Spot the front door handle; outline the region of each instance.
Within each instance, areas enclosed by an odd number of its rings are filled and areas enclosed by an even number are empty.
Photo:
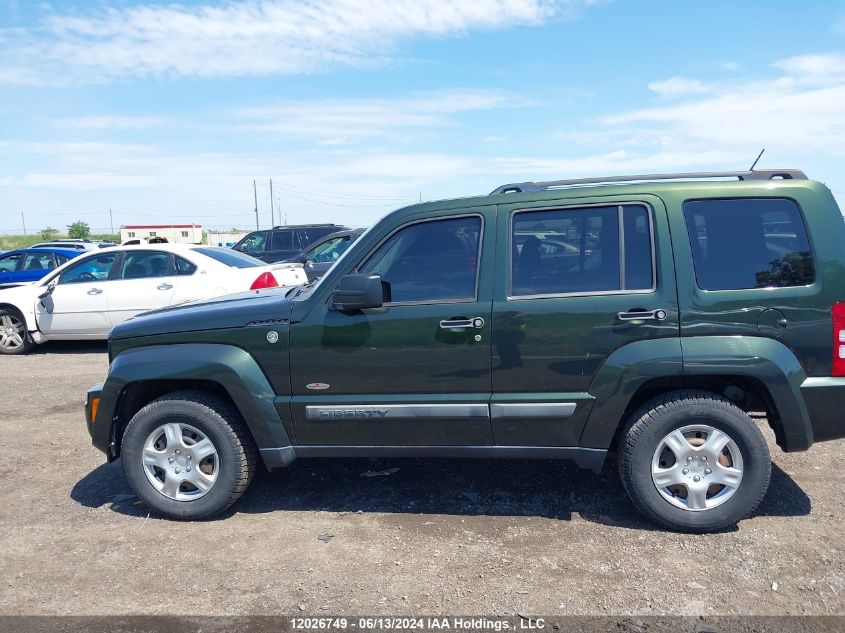
[[[166,283],[163,283],[158,286],[157,287],[158,290],[168,290],[173,288],[174,287],[170,284]]]
[[[87,291],[88,296],[89,295],[98,295],[102,293],[104,291],[101,289],[96,288],[92,288]]]
[[[622,321],[651,320],[664,321],[667,317],[667,312],[663,309],[650,310],[652,311],[638,310],[617,313],[617,318]]]
[[[473,328],[480,329],[484,326],[485,320],[481,317],[475,317],[471,318],[461,317],[453,317],[452,319],[442,320],[439,325],[441,329],[460,329]]]

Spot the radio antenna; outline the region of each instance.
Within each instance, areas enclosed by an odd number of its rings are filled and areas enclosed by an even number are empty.
[[[765,151],[765,147],[764,149],[762,149],[750,168],[749,171],[753,171],[756,165],[762,156]]]

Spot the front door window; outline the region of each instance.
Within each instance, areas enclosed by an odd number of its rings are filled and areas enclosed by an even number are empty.
[[[473,301],[476,296],[478,262],[482,221],[477,215],[460,218],[423,222],[410,225],[393,234],[360,268],[360,272],[379,274],[390,290],[389,304],[429,302]]]

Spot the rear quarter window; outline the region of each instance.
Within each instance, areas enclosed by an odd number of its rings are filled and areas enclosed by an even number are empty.
[[[703,290],[721,290],[805,286],[815,281],[815,266],[809,242],[800,210],[793,200],[779,198],[696,200],[685,202],[684,214],[693,257],[697,285]]]

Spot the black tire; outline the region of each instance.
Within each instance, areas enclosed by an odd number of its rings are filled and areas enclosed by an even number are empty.
[[[683,390],[664,394],[643,405],[630,418],[620,438],[618,467],[623,486],[636,507],[655,522],[671,530],[701,533],[717,531],[734,525],[754,511],[764,497],[770,481],[771,459],[765,439],[753,421],[740,409],[729,401],[711,392],[695,390]],[[657,450],[672,431],[695,425],[706,425],[727,434],[740,454],[742,461],[742,475],[738,485],[721,505],[700,510],[678,507],[660,492],[652,476],[652,460],[662,465],[662,457],[656,457]],[[707,487],[707,496],[723,488]],[[682,487],[676,487],[672,491],[684,494]]]
[[[240,498],[252,480],[258,459],[258,453],[251,436],[238,411],[226,400],[202,391],[180,391],[165,395],[150,403],[135,414],[125,430],[121,445],[121,456],[127,478],[137,495],[152,509],[168,518],[188,520],[209,518],[224,511]],[[146,440],[162,425],[175,422],[190,425],[212,442],[217,453],[216,479],[208,491],[197,499],[185,500],[170,498],[153,486],[146,473],[142,457]]]
[[[0,310],[0,328],[4,329],[9,326],[3,323],[4,317],[8,317],[11,326],[17,329],[23,329],[17,333],[22,339],[22,344],[16,344],[8,339],[5,333],[0,338],[0,354],[9,355],[15,355],[28,353],[35,345],[28,331],[24,317],[17,309],[10,307],[2,307]]]

